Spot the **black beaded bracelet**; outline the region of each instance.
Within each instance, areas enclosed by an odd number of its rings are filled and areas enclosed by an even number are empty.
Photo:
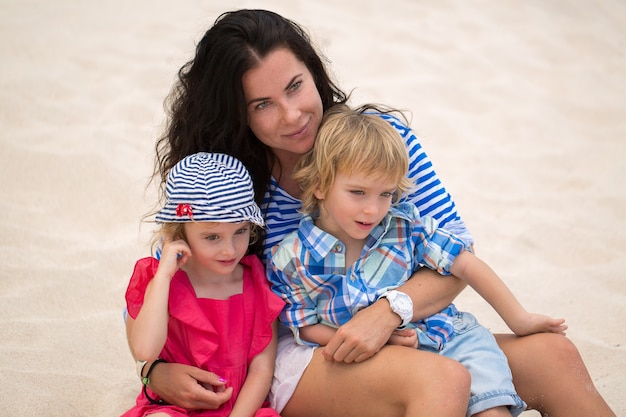
[[[150,382],[150,376],[154,368],[158,363],[167,362],[163,359],[156,359],[150,366],[145,376],[141,379],[143,386],[143,392],[145,396],[151,404],[160,405],[164,405],[167,403],[161,399],[156,400],[150,397],[147,392],[147,387]]]

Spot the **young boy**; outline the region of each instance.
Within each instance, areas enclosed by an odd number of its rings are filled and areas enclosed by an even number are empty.
[[[468,368],[472,378],[471,395],[467,415],[494,416],[519,415],[526,406],[515,391],[507,361],[490,332],[481,326],[471,314],[458,311],[453,304],[436,314],[423,320],[413,321],[412,301],[407,295],[396,290],[420,267],[427,266],[445,275],[452,274],[464,280],[488,301],[517,335],[545,332],[565,333],[564,320],[527,312],[499,277],[483,262],[473,255],[464,241],[437,225],[435,220],[421,216],[413,204],[397,202],[414,184],[407,178],[408,160],[407,150],[397,132],[378,115],[352,110],[344,105],[337,105],[327,112],[318,133],[315,147],[300,160],[293,175],[303,192],[302,198],[304,215],[297,230],[272,249],[268,262],[268,275],[274,289],[287,303],[280,316],[281,322],[291,328],[298,343],[324,346],[334,334],[336,328],[347,322],[356,312],[383,297],[388,299],[391,309],[401,317],[400,329],[407,327],[417,329],[418,349],[433,351],[460,361]],[[415,339],[409,344],[405,331],[391,336],[389,343],[416,346]]]

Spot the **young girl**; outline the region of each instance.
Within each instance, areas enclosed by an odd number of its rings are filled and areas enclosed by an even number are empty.
[[[143,385],[135,406],[123,416],[219,416],[242,417],[279,416],[274,410],[263,407],[272,379],[276,350],[276,318],[284,303],[270,291],[261,262],[255,255],[246,255],[250,243],[264,223],[254,197],[250,176],[239,160],[224,154],[197,153],[181,160],[169,173],[166,186],[166,203],[156,216],[156,221],[162,224],[158,236],[163,242],[160,260],[145,258],[137,262],[126,293],[128,313],[128,339]],[[190,410],[167,404],[149,389],[151,372],[161,361],[190,365],[210,371],[216,377],[204,387],[219,394],[228,400],[214,410]]]
[[[355,313],[384,297],[400,319],[399,331],[390,338],[389,343],[415,347],[440,354],[459,361],[468,368],[471,376],[471,395],[466,415],[495,416],[519,415],[526,407],[515,390],[506,358],[489,331],[480,325],[471,314],[458,311],[453,304],[433,316],[414,322],[411,298],[396,289],[410,278],[412,273],[424,265],[445,275],[453,274],[467,282],[493,306],[517,336],[543,332],[565,333],[564,320],[527,312],[493,271],[469,251],[469,247],[462,239],[442,228],[432,218],[422,217],[412,203],[393,204],[414,185],[406,176],[409,160],[405,145],[395,129],[381,117],[352,110],[344,105],[337,105],[325,114],[314,148],[298,162],[293,176],[302,189],[304,215],[298,228],[272,249],[268,264],[268,275],[274,291],[288,303],[280,317],[282,322],[291,328],[298,343],[324,347],[334,335],[337,328],[350,320]],[[417,340],[414,332],[402,331],[407,326],[417,330]]]

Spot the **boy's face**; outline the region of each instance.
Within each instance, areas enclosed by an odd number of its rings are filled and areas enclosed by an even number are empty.
[[[389,210],[398,183],[383,179],[379,176],[355,173],[347,174],[343,172],[338,172],[333,184],[326,194],[318,190],[314,194],[320,202],[320,215],[316,222],[317,226],[341,240],[345,244],[349,245],[351,240],[362,241],[367,238],[372,229],[379,224]]]

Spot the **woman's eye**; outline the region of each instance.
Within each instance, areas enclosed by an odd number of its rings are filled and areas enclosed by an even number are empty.
[[[255,110],[256,109],[260,110],[265,108],[269,105],[269,101],[263,101],[261,102],[255,106]]]
[[[290,90],[293,91],[295,91],[299,89],[302,84],[302,81],[296,81],[290,86]]]

